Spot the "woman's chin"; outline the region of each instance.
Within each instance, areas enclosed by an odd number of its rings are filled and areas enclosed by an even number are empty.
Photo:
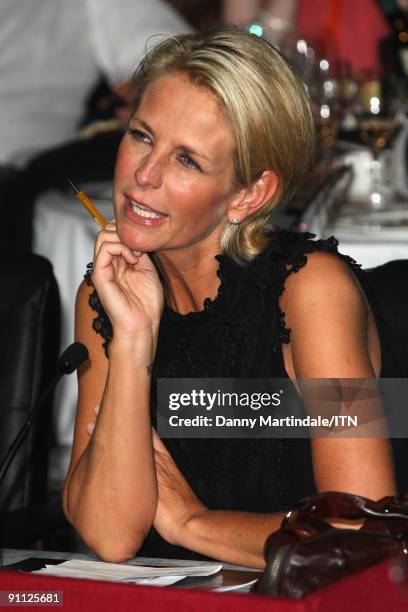
[[[125,226],[126,227],[119,227],[117,230],[118,235],[121,242],[130,249],[134,251],[151,252],[155,251],[155,247],[152,240],[145,237],[132,229]]]

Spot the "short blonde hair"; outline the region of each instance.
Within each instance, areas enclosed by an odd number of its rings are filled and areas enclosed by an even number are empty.
[[[156,79],[172,73],[180,73],[188,77],[192,82],[209,90],[218,98],[230,122],[236,145],[234,164],[235,170],[235,182],[240,186],[249,186],[260,177],[263,171],[271,170],[278,176],[278,187],[273,197],[255,212],[251,214],[239,225],[227,224],[222,236],[222,245],[226,253],[241,263],[252,259],[264,249],[268,240],[265,232],[270,226],[270,212],[279,201],[288,198],[304,179],[313,162],[315,137],[314,124],[306,88],[280,53],[261,38],[235,29],[223,29],[208,33],[180,35],[165,40],[148,53],[134,74],[132,80],[136,91],[135,111],[147,87]]]

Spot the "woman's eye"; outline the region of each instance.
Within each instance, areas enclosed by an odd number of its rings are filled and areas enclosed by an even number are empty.
[[[184,166],[188,168],[195,169],[201,171],[201,168],[197,162],[187,154],[180,154],[179,158]]]
[[[131,135],[136,141],[141,142],[150,143],[151,141],[150,136],[144,132],[138,129],[132,128],[128,128],[128,130]]]

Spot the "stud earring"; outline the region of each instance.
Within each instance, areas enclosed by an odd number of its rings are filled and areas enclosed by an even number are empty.
[[[240,220],[239,219],[234,217],[234,219],[233,217],[230,221],[230,223],[233,225],[238,225],[240,224]]]

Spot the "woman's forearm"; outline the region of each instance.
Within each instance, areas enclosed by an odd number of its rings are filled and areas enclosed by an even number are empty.
[[[157,485],[153,458],[150,415],[150,367],[154,353],[154,339],[145,335],[136,342],[124,339],[112,341],[109,350],[109,371],[104,393],[93,436],[67,482],[65,503],[67,516],[89,546],[106,560],[119,561],[129,558],[136,553],[152,524],[157,502]]]
[[[263,569],[265,565],[263,554],[264,545],[268,536],[280,527],[284,514],[262,514],[215,510],[207,510],[202,513],[191,517],[186,525],[180,538],[179,544],[204,555],[230,563]]]

